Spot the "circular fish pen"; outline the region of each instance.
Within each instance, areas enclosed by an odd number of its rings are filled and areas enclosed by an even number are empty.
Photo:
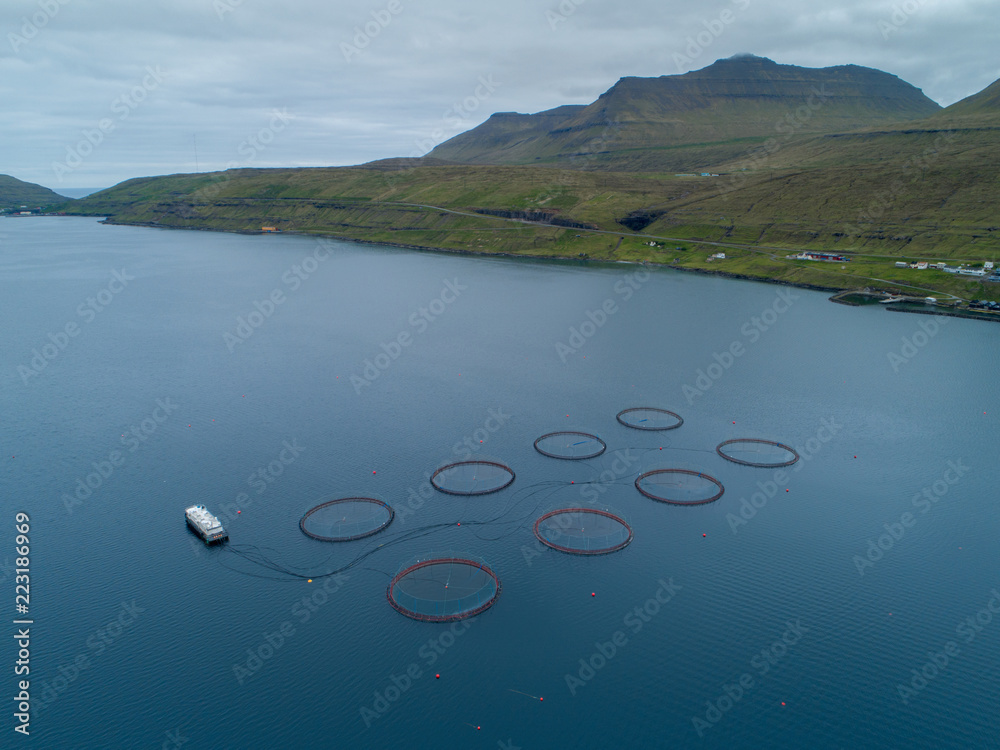
[[[473,616],[486,610],[494,604],[501,591],[501,583],[493,571],[482,561],[464,557],[444,557],[426,560],[418,560],[403,567],[388,584],[386,593],[389,603],[399,612],[413,619],[428,622],[447,622]]]
[[[379,499],[368,497],[346,497],[325,502],[310,509],[300,520],[300,528],[307,536],[323,541],[351,541],[373,535],[387,527],[394,520],[394,511],[389,505]]]
[[[570,431],[546,433],[534,441],[534,448],[543,455],[553,458],[567,460],[584,460],[594,458],[603,454],[607,448],[606,443],[597,436],[586,432]]]
[[[567,508],[549,512],[540,517],[534,524],[534,532],[539,541],[552,548],[562,552],[580,555],[594,555],[607,554],[624,548],[632,541],[633,535],[632,529],[625,519],[609,511],[592,508]]]
[[[650,431],[664,431],[678,428],[685,422],[681,416],[671,411],[650,407],[636,407],[623,410],[616,415],[617,421],[624,426],[635,429]]]
[[[484,460],[473,460],[449,463],[436,470],[430,478],[431,485],[439,491],[447,494],[468,496],[488,494],[499,491],[509,486],[515,479],[514,471],[509,467],[499,462]]]
[[[778,468],[790,466],[798,461],[800,457],[794,448],[779,442],[763,439],[743,438],[724,441],[716,447],[716,452],[722,457],[727,460],[741,465],[762,468]]]
[[[635,481],[635,487],[640,493],[649,498],[661,502],[678,505],[696,505],[714,502],[724,495],[724,487],[719,480],[705,473],[685,469],[671,468],[654,470],[641,474]]]

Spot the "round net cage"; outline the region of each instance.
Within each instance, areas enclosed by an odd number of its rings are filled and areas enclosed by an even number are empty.
[[[717,446],[716,451],[722,457],[732,462],[747,466],[767,468],[777,468],[789,466],[797,462],[801,456],[791,447],[779,442],[763,439],[742,438],[724,441]]]
[[[650,407],[638,407],[623,410],[616,415],[617,421],[623,425],[635,429],[653,431],[659,431],[675,429],[681,426],[685,420],[677,414],[667,410]]]
[[[348,497],[325,502],[310,509],[300,520],[300,528],[307,536],[324,541],[349,541],[366,537],[375,534],[388,526],[394,518],[394,511],[389,505],[378,499],[367,497]]]
[[[633,535],[632,529],[625,519],[610,511],[593,508],[568,508],[549,512],[540,517],[534,524],[534,532],[539,541],[552,548],[567,553],[582,555],[596,555],[609,553],[622,549],[632,541]]]
[[[696,505],[717,501],[724,493],[724,488],[720,481],[706,473],[685,469],[674,468],[655,470],[643,473],[635,481],[636,489],[646,497],[662,502],[679,505]]]
[[[449,494],[470,496],[488,494],[504,489],[514,481],[515,475],[511,468],[499,462],[483,460],[475,460],[450,463],[437,469],[430,478],[431,485],[439,491]]]
[[[586,432],[564,431],[548,433],[538,438],[534,443],[535,449],[540,453],[549,457],[568,460],[582,460],[594,458],[603,454],[607,447],[606,443],[597,436]]]
[[[500,594],[501,584],[494,572],[482,561],[464,557],[442,557],[416,561],[403,567],[389,583],[387,589],[388,602],[399,612],[414,619],[430,622],[443,622],[465,618],[481,613],[493,605]]]

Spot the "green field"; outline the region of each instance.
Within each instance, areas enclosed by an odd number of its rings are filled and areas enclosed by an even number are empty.
[[[458,164],[434,158],[388,160],[358,167],[254,170],[135,179],[61,208],[70,213],[108,216],[112,222],[254,233],[269,225],[283,231],[453,251],[640,262],[832,289],[874,289],[920,297],[1000,300],[1000,284],[938,271],[894,267],[898,260],[975,265],[1000,260],[1000,92],[998,83],[975,96],[920,119],[907,119],[849,132],[806,132],[810,127],[772,129],[772,135],[694,139],[677,146],[686,162],[700,161],[713,176],[691,176],[652,168],[671,147],[641,142],[618,144],[599,139],[568,168],[539,157],[534,165]],[[803,250],[836,252],[850,257],[847,263],[816,263],[786,257]],[[858,116],[850,104],[826,104],[827,128],[841,117]],[[688,123],[697,135],[711,132],[711,121],[703,112]],[[474,130],[458,138],[465,148],[474,146]],[[525,116],[515,115],[505,127],[514,129]],[[716,251],[725,251],[726,259],[708,259]]]

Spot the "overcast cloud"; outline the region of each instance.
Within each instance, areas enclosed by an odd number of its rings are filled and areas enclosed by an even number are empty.
[[[0,172],[55,188],[106,187],[131,177],[222,169],[233,165],[262,167],[351,165],[385,157],[415,155],[501,111],[533,112],[566,104],[590,103],[623,76],[660,76],[705,67],[717,59],[748,51],[782,63],[814,67],[854,63],[893,72],[944,106],[974,93],[1000,78],[998,3],[981,0],[830,0],[820,3],[785,0],[632,0],[511,0],[483,3],[454,0],[65,0],[4,0],[0,15],[0,86],[3,96]]]

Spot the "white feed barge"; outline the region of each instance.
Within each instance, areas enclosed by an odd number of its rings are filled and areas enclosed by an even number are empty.
[[[187,523],[207,544],[228,540],[228,535],[217,517],[213,515],[202,505],[196,505],[187,508],[185,512]]]

